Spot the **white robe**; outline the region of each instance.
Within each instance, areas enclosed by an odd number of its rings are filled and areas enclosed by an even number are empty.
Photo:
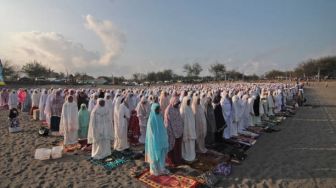
[[[208,152],[205,146],[205,138],[207,134],[207,124],[205,114],[205,112],[201,105],[199,105],[195,102],[197,101],[193,101],[192,109],[195,119],[195,127],[197,139],[196,142],[197,147],[199,152],[204,153]]]
[[[60,133],[63,134],[64,134],[64,145],[68,145],[77,143],[78,141],[78,130],[79,126],[78,119],[78,108],[76,103],[74,102],[71,103],[67,102],[63,104],[63,105],[60,122]]]
[[[111,141],[112,137],[111,132],[111,127],[109,123],[109,111],[105,108],[107,107],[96,106],[92,111],[90,118],[89,128],[88,133],[88,143],[92,143],[92,150],[91,157],[95,159],[102,159],[110,155],[111,153]]]
[[[137,116],[139,120],[140,134],[141,134],[139,138],[139,142],[144,144],[145,143],[146,135],[147,123],[149,116],[149,107],[146,103],[145,105],[140,102],[139,103],[136,109],[137,111]]]
[[[128,121],[130,118],[130,112],[129,110],[123,102],[120,106],[118,118],[118,124],[119,125],[115,126],[115,134],[114,149],[118,151],[122,151],[129,148],[128,137],[127,135],[128,131],[128,126],[129,122]]]
[[[110,100],[106,99],[105,100],[105,105],[107,109],[108,110],[110,115],[109,116],[109,122],[110,120],[109,124],[111,125],[111,130],[112,140],[115,138],[113,138],[114,136],[114,128],[113,119],[114,113],[113,115],[114,109],[113,101],[109,99]]]
[[[195,147],[196,134],[195,123],[195,118],[192,111],[191,107],[186,104],[186,102],[188,99],[188,97],[184,97],[183,100],[180,110],[180,112],[184,125],[183,137],[182,148],[182,158],[187,161],[191,161],[195,160],[196,156]]]
[[[39,107],[39,117],[41,121],[46,120],[46,117],[44,111],[45,108],[48,95],[47,94],[43,94],[40,96]]]
[[[54,95],[55,94],[50,94],[47,96],[45,108],[44,111],[44,113],[46,117],[46,122],[47,120],[48,125],[50,125],[51,117],[51,103],[53,99]]]
[[[223,116],[225,121],[227,125],[228,126],[224,129],[223,136],[225,139],[229,139],[231,136],[230,131],[232,124],[232,105],[229,99],[228,98],[224,98],[221,102]]]
[[[16,108],[18,107],[18,97],[17,93],[15,93],[11,92],[9,95],[8,103],[9,109]]]
[[[274,116],[273,108],[275,107],[274,103],[273,98],[270,94],[267,98],[268,110],[268,111],[267,115],[270,116]]]
[[[114,139],[116,136],[116,131],[115,133],[116,127],[118,127],[119,121],[118,116],[119,118],[119,113],[120,105],[122,98],[123,97],[118,96],[120,97],[118,97],[115,99],[113,117],[114,133]]]
[[[31,99],[32,97],[32,107],[39,107],[40,95],[39,94],[34,92],[34,94],[33,92]]]
[[[232,101],[233,112],[232,115],[233,121],[230,128],[230,137],[234,136],[238,136],[238,124],[241,119],[241,110],[240,105],[238,99],[238,97],[237,96],[233,96]]]
[[[250,109],[250,107],[248,103],[247,98],[243,98],[245,99],[241,100],[241,118],[238,124],[238,132],[240,132],[244,131],[247,126],[248,128],[249,123]]]
[[[245,128],[249,127],[250,126],[255,126],[254,123],[254,116],[255,118],[254,113],[253,105],[254,103],[254,98],[252,97],[251,96],[248,100],[248,105],[249,111],[247,124]]]

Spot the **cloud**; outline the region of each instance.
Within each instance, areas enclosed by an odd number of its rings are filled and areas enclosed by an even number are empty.
[[[96,19],[90,15],[86,15],[84,24],[87,29],[94,32],[101,41],[103,48],[103,52],[96,52],[88,50],[80,43],[72,41],[64,37],[62,34],[53,32],[40,32],[36,31],[30,32],[22,32],[13,34],[11,38],[12,49],[9,58],[20,64],[23,64],[32,60],[36,60],[58,71],[83,72],[93,73],[94,74],[118,65],[114,62],[123,52],[123,47],[126,40],[124,35],[111,21],[105,20],[101,21]],[[122,67],[116,67],[114,70],[122,69]]]
[[[99,63],[105,65],[109,64],[111,61],[117,57],[122,53],[122,47],[126,40],[124,34],[118,30],[118,28],[110,21],[97,21],[93,16],[89,15],[86,16],[86,21],[85,26],[89,29],[95,32],[102,42],[104,47],[104,55],[100,58]]]

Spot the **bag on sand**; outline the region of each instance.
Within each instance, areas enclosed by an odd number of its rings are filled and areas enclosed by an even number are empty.
[[[62,157],[63,146],[55,146],[57,147],[53,147],[51,151],[51,155],[52,159],[57,159]]]
[[[46,160],[50,159],[51,151],[51,149],[43,148],[38,148],[40,149],[36,149],[35,154],[35,159],[40,160]]]

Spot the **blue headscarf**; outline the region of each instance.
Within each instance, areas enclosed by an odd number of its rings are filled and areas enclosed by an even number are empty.
[[[168,152],[168,146],[169,148],[167,131],[164,125],[163,119],[161,113],[157,114],[154,110],[161,106],[157,103],[153,103],[151,107],[151,111],[149,117],[147,125],[146,137],[145,148],[146,157],[146,161],[151,163],[152,162],[161,160],[162,152]]]

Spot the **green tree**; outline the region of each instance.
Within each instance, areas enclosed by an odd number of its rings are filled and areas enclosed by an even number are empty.
[[[182,72],[186,72],[188,78],[189,77],[198,77],[202,71],[203,70],[200,64],[199,63],[195,63],[191,65],[189,64],[185,64],[183,67],[184,71]]]
[[[14,65],[8,60],[4,60],[3,65],[2,63],[3,67],[3,75],[6,82],[6,80],[10,81],[17,80],[19,77],[19,67],[15,65]]]
[[[276,79],[280,77],[286,77],[286,72],[281,71],[277,70],[270,70],[272,71],[268,71],[265,75],[265,78],[270,79]]]
[[[226,72],[226,68],[224,64],[216,63],[212,65],[211,65],[209,69],[209,72],[212,73],[215,79],[221,79],[225,77]]]
[[[48,76],[48,68],[47,68],[40,63],[34,60],[35,61],[31,62],[28,63],[22,67],[22,72],[25,73],[31,78],[43,77]]]

